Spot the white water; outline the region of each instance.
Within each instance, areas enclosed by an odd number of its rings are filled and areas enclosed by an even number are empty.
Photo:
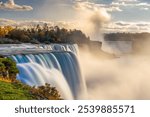
[[[65,99],[73,99],[73,95],[71,91],[67,82],[61,72],[56,69],[48,69],[44,68],[40,65],[36,63],[26,63],[22,64],[18,64],[17,66],[19,70],[20,74],[18,74],[17,78],[24,83],[28,84],[28,85],[32,86],[36,85],[37,86],[41,86],[45,84],[46,83],[48,83],[52,85],[53,86],[57,87],[57,88],[60,92],[62,97]]]
[[[62,98],[67,99],[82,99],[86,92],[85,81],[82,76],[82,74],[80,70],[80,65],[78,59],[78,50],[76,45],[64,45],[55,44],[51,45],[40,45],[40,50],[46,50],[48,51],[43,53],[29,54],[23,54],[11,55],[10,58],[11,58],[15,61],[16,61],[18,69],[19,69],[18,80],[19,80],[24,83],[33,86],[40,86],[46,84],[44,83],[48,83],[57,88],[61,94]],[[32,47],[33,50],[33,48],[31,44],[30,48],[25,48],[24,47],[25,51],[29,51]]]

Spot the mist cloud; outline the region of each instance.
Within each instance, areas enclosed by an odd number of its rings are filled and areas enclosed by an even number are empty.
[[[88,90],[89,99],[117,99],[145,99],[150,99],[150,92],[149,94],[150,86],[150,80],[149,78],[150,74],[149,70],[150,66],[149,65],[150,63],[149,58],[150,56],[146,55],[126,55],[119,57],[121,58],[110,59],[106,59],[104,60],[99,57],[96,56],[98,55],[93,56],[88,50],[84,50],[80,51],[81,64],[83,73],[85,78],[86,78],[86,82]],[[147,43],[148,47],[149,49],[149,45]]]
[[[91,37],[91,39],[98,40],[101,38],[101,36],[100,38],[102,32],[101,31],[102,27],[103,29],[103,25],[109,22],[111,18],[111,15],[107,13],[106,9],[104,8],[102,8],[98,5],[90,2],[84,1],[86,2],[80,1],[78,3],[77,1],[74,7],[77,11],[76,16],[78,20],[79,24],[78,24],[80,29],[84,31],[85,33]]]
[[[8,0],[6,3],[0,2],[0,9],[4,10],[15,11],[29,11],[34,9],[30,6],[24,5],[19,5],[14,2],[14,0]]]

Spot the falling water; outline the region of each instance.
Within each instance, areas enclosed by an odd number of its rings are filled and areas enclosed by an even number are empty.
[[[18,80],[22,82],[31,86],[40,86],[46,84],[44,83],[48,83],[55,87],[59,90],[61,94],[64,99],[79,99],[83,98],[83,96],[85,92],[85,84],[81,73],[80,66],[78,60],[78,51],[76,46],[74,45],[62,45],[54,44],[52,45],[41,45],[40,48],[41,48],[48,51],[44,52],[46,51],[39,53],[34,53],[25,54],[22,52],[23,53],[15,54],[8,57],[12,58],[17,64],[17,66],[19,70],[19,74],[17,76]]]

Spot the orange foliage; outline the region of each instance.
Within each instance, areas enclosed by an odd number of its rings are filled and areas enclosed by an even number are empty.
[[[9,32],[13,30],[13,27],[9,26],[3,26],[5,27],[0,26],[0,37],[5,37]]]

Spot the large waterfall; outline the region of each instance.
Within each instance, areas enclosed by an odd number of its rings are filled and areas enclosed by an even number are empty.
[[[19,51],[14,53],[16,54],[12,54],[7,57],[9,57],[15,61],[19,70],[19,75],[18,73],[17,79],[24,83],[29,85],[32,86],[40,86],[46,84],[44,83],[48,83],[57,88],[61,94],[64,99],[82,99],[85,95],[86,90],[84,80],[82,76],[82,75],[78,58],[78,50],[76,45],[66,45],[60,44],[62,45],[56,44],[52,44],[54,45],[37,45],[33,46],[33,45],[27,47],[21,48],[20,52],[19,49],[15,47],[15,51]]]

